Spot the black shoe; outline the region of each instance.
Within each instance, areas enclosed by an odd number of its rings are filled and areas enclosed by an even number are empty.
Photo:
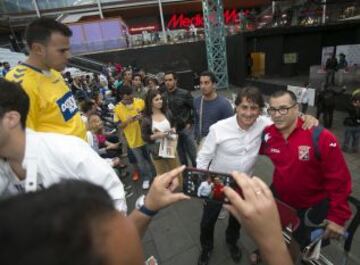
[[[241,260],[242,254],[240,250],[237,245],[232,244],[228,244],[228,246],[231,256],[232,260],[236,263],[237,263]]]
[[[211,253],[211,251],[207,250],[202,250],[201,255],[199,257],[198,261],[198,265],[208,265],[210,259]]]

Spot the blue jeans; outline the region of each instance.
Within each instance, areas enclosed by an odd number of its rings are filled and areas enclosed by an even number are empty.
[[[142,176],[143,181],[147,181],[146,180],[150,181],[153,175],[152,174],[152,165],[150,164],[151,162],[147,159],[149,158],[145,155],[146,147],[145,145],[137,148],[132,148],[131,151],[135,158],[136,158],[136,162],[140,172],[141,178]]]
[[[196,167],[196,154],[197,152],[196,147],[196,143],[194,137],[192,128],[190,129],[185,129],[185,127],[182,131],[178,132],[178,143],[177,148],[179,159],[181,164],[184,165],[188,166],[188,162],[187,157],[188,156],[191,162],[193,167]]]
[[[354,127],[346,126],[345,129],[344,135],[343,150],[346,151],[350,148],[351,148],[351,151],[355,152],[359,150],[360,129],[360,127]]]

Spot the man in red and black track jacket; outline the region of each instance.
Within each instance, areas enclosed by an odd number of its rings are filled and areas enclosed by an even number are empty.
[[[274,123],[265,129],[260,153],[268,156],[272,161],[275,167],[272,185],[275,196],[296,209],[302,222],[299,229],[294,235],[301,247],[309,243],[309,234],[312,230],[304,224],[304,219],[309,219],[311,210],[311,222],[317,224],[325,221],[326,227],[326,234],[331,238],[339,238],[344,232],[344,224],[351,216],[351,211],[347,201],[351,191],[351,177],[336,137],[328,130],[322,129],[314,141],[314,129],[308,130],[302,129],[302,120],[298,118],[299,113],[295,95],[289,91],[278,91],[270,97],[270,106],[268,111]]]

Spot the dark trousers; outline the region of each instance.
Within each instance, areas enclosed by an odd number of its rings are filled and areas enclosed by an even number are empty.
[[[308,107],[308,103],[303,103],[301,104],[302,108],[301,112],[302,110],[302,114],[303,112],[305,114],[307,111]]]
[[[333,85],[335,85],[335,70],[332,69],[328,69],[326,73],[326,83],[324,84],[329,85],[331,83]]]
[[[346,126],[345,129],[344,134],[344,138],[343,147],[344,151],[348,151],[346,150],[351,149],[350,151],[356,152],[359,150],[360,134],[360,127],[350,126]]]
[[[214,232],[215,226],[217,219],[222,207],[222,204],[209,201],[205,201],[201,223],[200,240],[201,245],[203,250],[207,250],[209,251],[213,249],[214,241]],[[229,219],[228,226],[226,230],[226,241],[228,244],[235,245],[240,237],[240,230],[241,226],[237,220],[230,214]]]
[[[325,108],[324,106],[323,111],[323,115],[324,127],[326,128],[330,128],[332,127],[333,119],[334,108]]]
[[[196,167],[196,152],[197,152],[196,148],[196,144],[192,130],[193,129],[185,129],[184,127],[184,129],[178,132],[178,143],[177,148],[179,159],[181,164],[184,165],[188,166],[188,161],[187,157],[189,157],[193,167]]]

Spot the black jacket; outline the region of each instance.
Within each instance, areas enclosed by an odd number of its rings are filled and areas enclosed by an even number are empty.
[[[177,88],[171,93],[166,90],[163,96],[166,102],[168,107],[171,111],[173,116],[175,128],[180,131],[188,124],[193,124],[194,120],[194,100],[190,92],[181,88]]]
[[[356,127],[360,127],[360,108],[355,108],[352,104],[347,107],[348,117],[346,117],[343,123],[345,126]]]

